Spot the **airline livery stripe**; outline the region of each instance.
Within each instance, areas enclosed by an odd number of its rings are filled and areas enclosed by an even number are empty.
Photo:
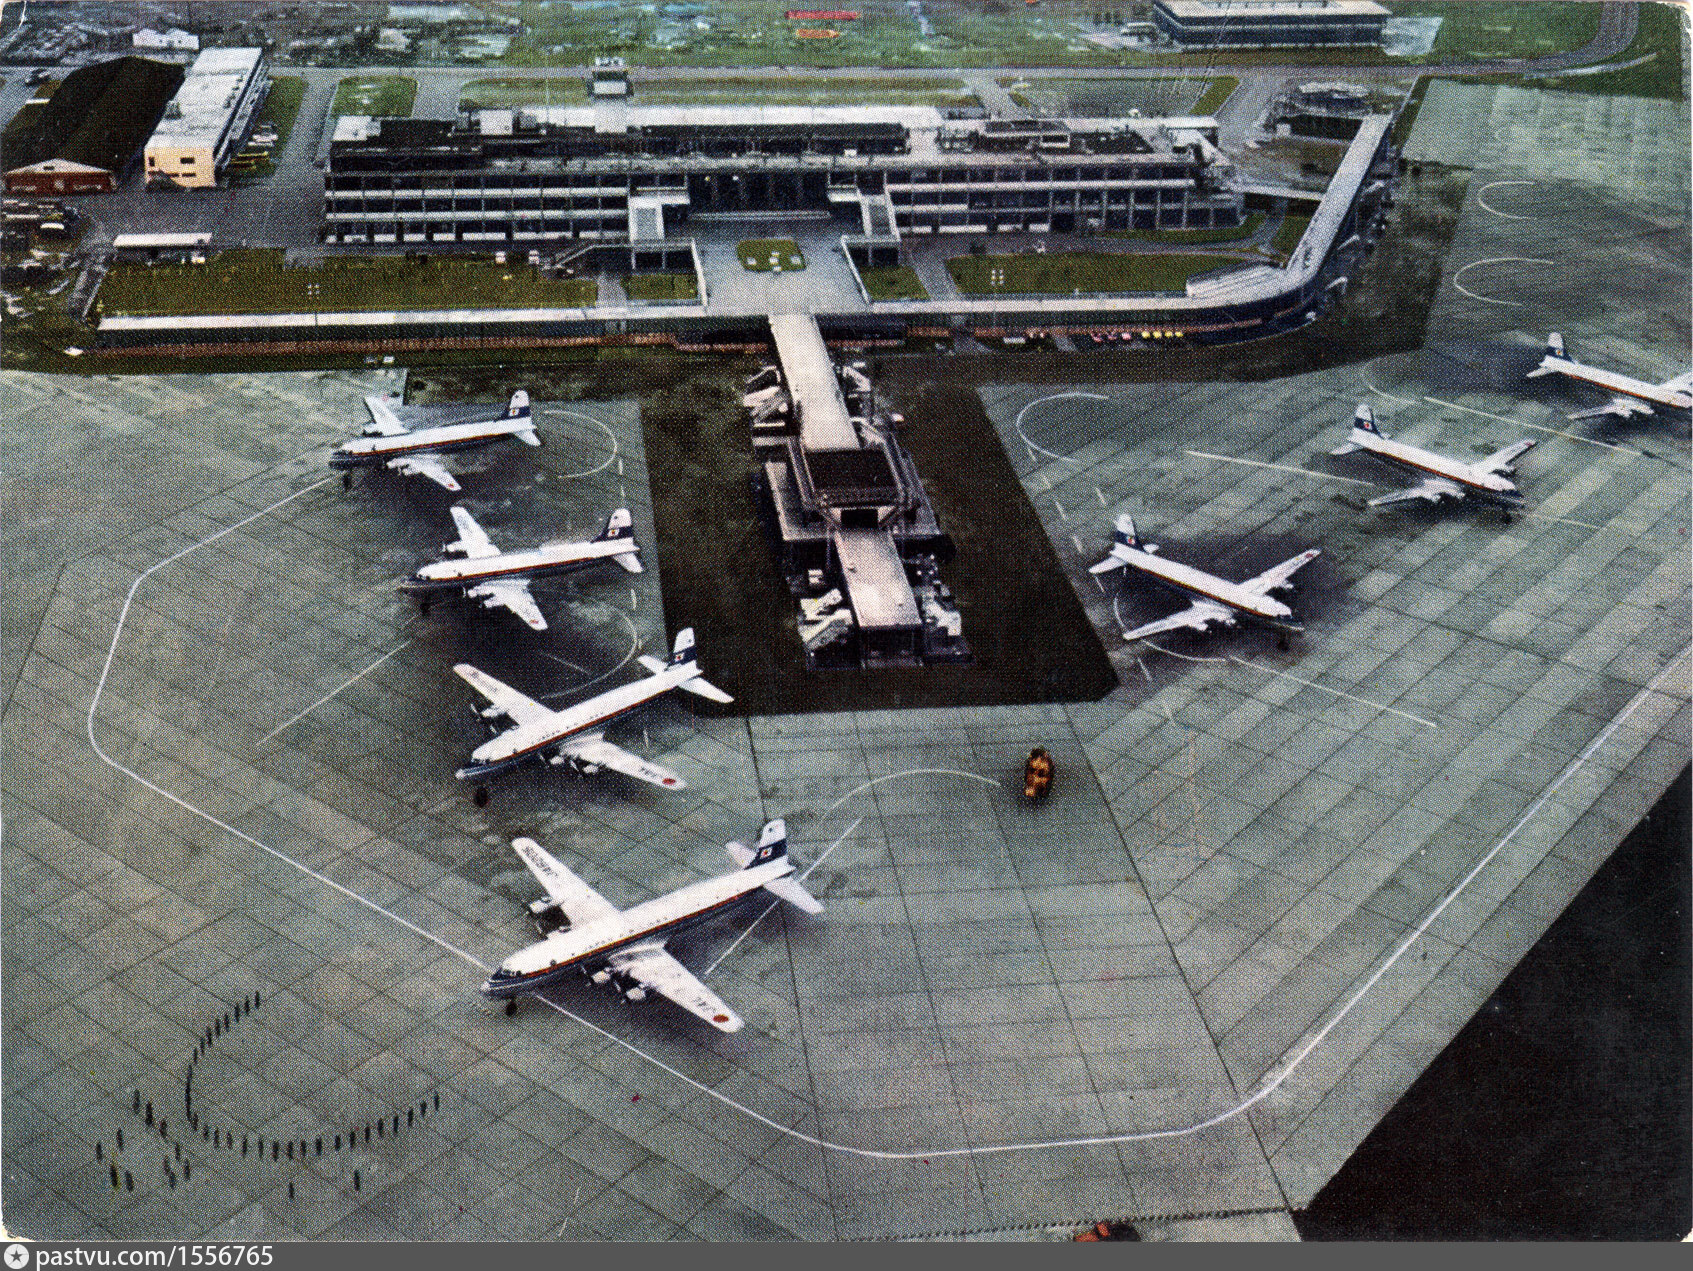
[[[603,552],[567,559],[544,560],[534,563],[472,573],[465,573],[424,578],[419,577],[418,581],[448,584],[523,576],[530,573],[561,568],[579,564],[592,564],[617,554],[634,554],[625,548],[624,553]]]
[[[1579,364],[1558,367],[1562,373],[1572,378],[1601,387],[1635,396],[1663,405],[1678,405],[1678,395],[1672,391],[1616,373],[1609,372]]]
[[[1490,492],[1490,488],[1478,481],[1470,474],[1471,468],[1453,461],[1450,468],[1443,468],[1420,462],[1401,453],[1396,453],[1364,445],[1365,450],[1395,463],[1445,479],[1456,481],[1477,490]]]
[[[620,947],[657,934],[681,922],[710,915],[723,908],[749,896],[751,892],[764,885],[761,881],[755,886],[733,894],[707,907],[689,912],[634,933],[620,936],[605,944],[585,951],[570,958],[504,982],[512,984],[521,983],[576,964],[589,958],[613,951]]]
[[[581,732],[615,719],[659,693],[655,692],[646,697],[638,698],[628,705],[554,735],[534,745],[499,758],[485,761],[475,761],[475,751],[472,755],[473,762],[506,762],[510,760],[525,757],[549,746],[565,741]]]
[[[1128,562],[1148,575],[1168,582],[1184,590],[1235,609],[1268,619],[1277,619],[1285,616],[1247,600],[1232,599],[1187,582],[1154,568],[1150,568],[1137,559],[1132,559]],[[1156,561],[1150,554],[1142,553],[1144,559]],[[1157,562],[1177,565],[1181,562]],[[1189,570],[1193,567],[1182,566]]]
[[[503,429],[491,433],[467,435],[448,438],[436,438],[408,445],[388,447],[376,447],[363,451],[344,451],[351,454],[367,454],[373,456],[393,457],[420,452],[428,452],[445,445],[461,445],[485,441],[491,442],[505,436],[511,435],[509,430]]]

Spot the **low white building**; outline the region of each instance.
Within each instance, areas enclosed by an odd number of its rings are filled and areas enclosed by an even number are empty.
[[[199,53],[145,148],[145,166],[149,184],[196,188],[211,187],[243,142],[268,90],[268,57],[262,48],[212,48]]]
[[[180,51],[194,52],[199,50],[200,42],[198,37],[179,28],[174,28],[162,33],[149,28],[144,28],[135,32],[132,38],[133,46],[138,49]]]
[[[1152,17],[1160,33],[1183,47],[1238,47],[1243,48],[1380,46],[1389,10],[1372,0],[1155,0]]]

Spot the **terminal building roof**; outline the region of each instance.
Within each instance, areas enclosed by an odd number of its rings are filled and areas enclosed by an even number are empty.
[[[446,161],[554,163],[602,159],[624,162],[660,155],[677,163],[808,159],[823,151],[839,161],[861,160],[876,167],[903,160],[931,164],[1035,161],[1060,164],[1088,155],[1140,154],[1217,163],[1217,120],[1210,116],[1015,120],[949,119],[932,107],[866,105],[853,107],[640,105],[619,100],[583,105],[466,111],[454,119],[343,117],[336,123],[331,154],[347,161],[420,162],[427,166]]]

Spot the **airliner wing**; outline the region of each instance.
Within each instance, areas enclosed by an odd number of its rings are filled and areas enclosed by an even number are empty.
[[[1537,443],[1535,439],[1524,439],[1502,449],[1485,459],[1479,466],[1483,471],[1493,473],[1511,473],[1514,469],[1514,461],[1528,450],[1534,447]]]
[[[471,514],[463,506],[455,504],[450,510],[460,535],[459,540],[452,546],[470,559],[481,559],[498,555],[498,549]]]
[[[468,596],[481,599],[486,607],[502,607],[507,609],[534,630],[547,630],[547,625],[524,580],[502,580],[477,585],[467,591]]]
[[[717,995],[657,943],[630,946],[613,954],[607,959],[607,965],[651,990],[659,993],[721,1031],[734,1032],[743,1027],[743,1021]]]
[[[388,403],[387,399],[380,395],[373,395],[364,397],[364,402],[371,417],[371,421],[366,430],[367,435],[398,436],[410,431],[399,420]]]
[[[1610,415],[1626,420],[1637,414],[1642,415],[1652,415],[1656,413],[1649,404],[1630,397],[1616,396],[1606,405],[1571,413],[1566,417],[1573,421],[1600,417]]]
[[[1221,604],[1200,600],[1185,610],[1129,631],[1124,634],[1124,640],[1132,641],[1179,629],[1207,630],[1213,624],[1232,626],[1237,622],[1234,612]]]
[[[1660,386],[1663,390],[1671,392],[1693,390],[1693,370],[1666,382]]]
[[[1428,478],[1417,484],[1368,501],[1370,507],[1380,507],[1420,499],[1437,504],[1441,498],[1461,499],[1465,497],[1464,489],[1456,483],[1439,478]]]
[[[517,725],[539,722],[553,717],[555,712],[468,663],[454,665],[454,671]]]
[[[605,740],[600,735],[595,734],[577,739],[568,740],[558,747],[558,752],[596,766],[607,768],[670,790],[685,789],[685,782],[675,773],[659,765],[651,763]]]
[[[512,846],[545,889],[550,900],[557,905],[573,926],[617,916],[620,911],[577,875],[529,838],[513,839]]]
[[[1252,579],[1242,582],[1240,586],[1251,593],[1260,595],[1287,586],[1295,573],[1320,555],[1320,549],[1311,549],[1279,564]]]
[[[387,462],[387,467],[403,475],[415,475],[427,477],[448,490],[458,492],[462,487],[440,461],[431,455],[403,455]]]

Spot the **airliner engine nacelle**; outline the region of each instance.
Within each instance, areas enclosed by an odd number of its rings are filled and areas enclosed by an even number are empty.
[[[604,967],[585,973],[592,983],[632,1002],[642,1002],[648,1000],[649,995],[647,989],[633,978]]]
[[[528,909],[537,932],[544,938],[556,931],[567,928],[571,925],[560,907],[548,897],[543,897],[530,903]]]
[[[603,765],[585,760],[577,756],[560,753],[556,753],[548,757],[548,763],[554,766],[565,766],[575,775],[584,777],[594,775],[602,770]]]

